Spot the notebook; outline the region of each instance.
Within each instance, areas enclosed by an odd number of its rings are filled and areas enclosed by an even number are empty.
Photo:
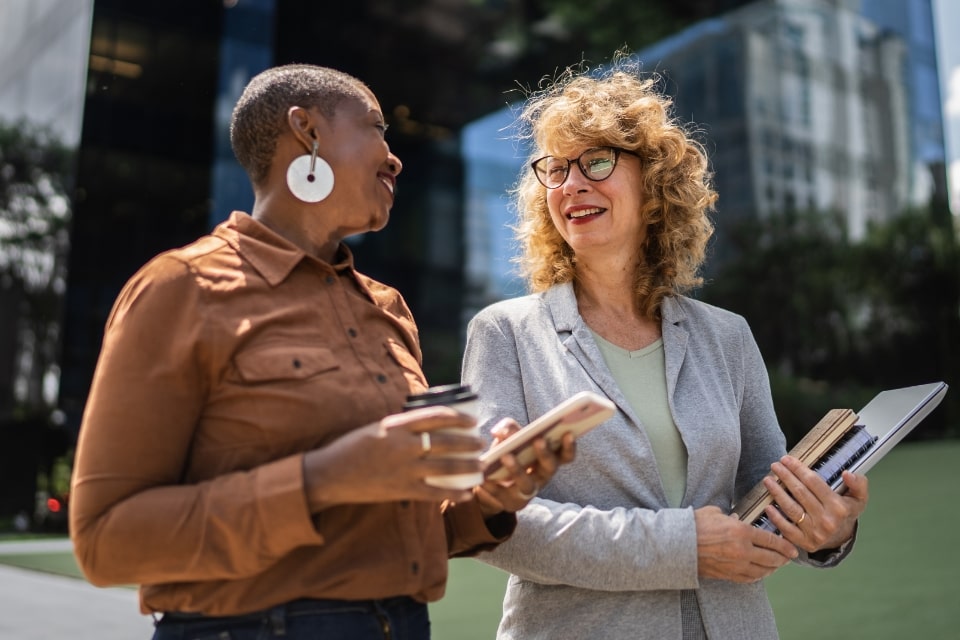
[[[841,476],[844,470],[865,474],[939,405],[949,386],[942,382],[927,384],[883,391],[875,396],[859,413],[836,409],[829,412],[791,452],[819,474],[834,490],[841,493],[845,491]],[[732,508],[742,519],[766,530],[776,532],[776,528],[762,512],[772,500],[761,481]]]

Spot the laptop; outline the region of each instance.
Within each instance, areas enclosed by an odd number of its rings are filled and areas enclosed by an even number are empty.
[[[846,458],[847,464],[843,467],[852,472],[865,474],[891,450],[940,404],[949,386],[942,381],[920,385],[883,391],[878,394],[864,407],[858,413],[857,425],[862,427],[866,441],[863,447],[853,455]],[[838,492],[844,489],[842,481],[838,478],[831,481],[832,488]]]
[[[818,473],[835,492],[842,493],[847,490],[842,481],[842,470],[864,474],[875,465],[939,405],[949,387],[942,382],[881,391],[858,413],[854,423],[810,468]],[[734,511],[741,514],[741,519],[752,522],[753,526],[776,533],[780,533],[767,516],[759,510],[773,501],[761,482],[734,507]]]

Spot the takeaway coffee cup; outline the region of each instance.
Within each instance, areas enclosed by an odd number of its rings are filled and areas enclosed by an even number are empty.
[[[408,396],[403,410],[442,405],[450,407],[458,411],[476,417],[478,395],[467,385],[451,384],[427,388],[425,392]],[[432,476],[425,478],[426,483],[436,487],[458,489],[468,489],[483,483],[484,474],[478,471],[473,473]],[[479,427],[469,429],[455,428],[434,430],[430,433],[447,432],[480,436]],[[479,459],[481,451],[447,454],[452,457],[462,457],[468,459]]]

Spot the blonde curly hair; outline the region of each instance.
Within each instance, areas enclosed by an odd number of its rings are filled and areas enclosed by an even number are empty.
[[[546,202],[546,189],[537,180],[529,163],[552,150],[597,146],[615,146],[635,152],[640,156],[642,205],[637,214],[647,221],[646,236],[641,264],[635,279],[635,292],[639,311],[647,318],[659,318],[660,303],[665,296],[686,292],[702,284],[699,274],[714,227],[708,216],[717,198],[704,149],[671,115],[672,100],[657,91],[657,77],[642,78],[638,63],[620,54],[604,72],[590,75],[584,66],[568,68],[547,87],[529,95],[518,116],[518,137],[532,141],[532,154],[512,193],[520,220],[514,229],[522,253],[516,260],[530,290],[536,292],[575,279],[576,255],[554,226]]]

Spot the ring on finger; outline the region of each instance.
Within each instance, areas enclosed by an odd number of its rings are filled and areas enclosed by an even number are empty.
[[[522,491],[519,492],[520,497],[526,500],[530,500],[538,494],[539,488],[535,483],[533,486],[533,490],[528,494]]]
[[[420,433],[422,453],[422,455],[426,455],[430,452],[432,447],[431,438],[429,432],[424,431]]]
[[[796,520],[795,524],[798,526],[805,520],[806,516],[807,515],[805,511],[802,511],[800,518]]]

